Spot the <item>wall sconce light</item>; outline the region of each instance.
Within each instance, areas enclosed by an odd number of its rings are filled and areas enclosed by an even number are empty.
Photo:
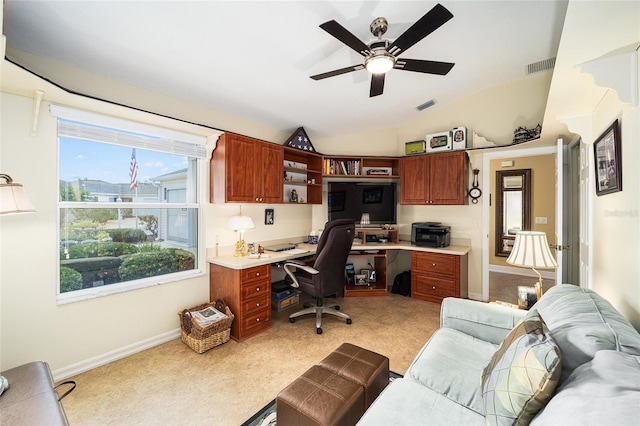
[[[506,262],[516,266],[532,268],[537,275],[539,280],[535,285],[537,299],[539,300],[542,295],[542,276],[535,268],[546,269],[553,269],[557,268],[557,263],[549,248],[545,232],[525,231],[519,231],[516,235],[514,244],[511,253]]]
[[[18,183],[14,183],[12,178],[8,175],[4,174],[0,174],[0,179],[4,179],[6,183],[0,183],[0,215],[6,215],[37,212],[23,190],[23,185]]]
[[[229,219],[226,226],[227,229],[232,230],[238,233],[238,239],[235,246],[235,250],[234,257],[242,257],[246,255],[244,236],[244,231],[255,228],[254,222],[250,216],[242,215],[241,206],[240,208],[239,214],[231,217]]]

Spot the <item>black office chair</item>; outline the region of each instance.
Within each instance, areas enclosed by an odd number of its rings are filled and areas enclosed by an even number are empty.
[[[351,324],[352,320],[348,315],[339,311],[339,306],[335,303],[324,305],[323,298],[333,296],[343,296],[346,277],[345,267],[355,234],[355,221],[350,219],[340,219],[329,222],[322,234],[318,243],[315,260],[312,267],[298,260],[287,261],[284,266],[284,270],[288,275],[285,280],[290,285],[316,298],[316,304],[294,313],[289,316],[289,322],[294,323],[297,317],[308,314],[315,313],[316,317],[316,328],[317,334],[321,334],[322,313],[334,315],[345,319],[347,324]]]

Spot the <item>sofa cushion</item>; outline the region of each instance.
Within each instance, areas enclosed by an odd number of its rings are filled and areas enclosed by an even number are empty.
[[[640,355],[640,336],[628,320],[623,317],[608,301],[591,290],[582,288],[569,284],[563,284],[552,287],[531,309],[538,311],[543,318],[551,336],[558,345],[563,356],[563,368],[560,383],[563,383],[576,367],[590,361],[599,350],[616,350],[634,355]]]
[[[439,426],[464,425],[471,426],[475,425],[484,426],[485,420],[483,416],[414,381],[406,379],[397,379],[388,385],[356,425],[360,426],[369,425],[385,426],[392,425],[420,425]]]
[[[557,385],[561,370],[560,352],[557,346],[545,332],[547,331],[543,321],[536,312],[530,312],[509,334],[492,357],[482,374],[481,383],[487,425],[509,425],[522,422],[526,425],[550,399]]]
[[[483,341],[456,330],[448,328],[438,329],[417,356],[405,375],[407,379],[415,381],[480,414],[484,414],[483,400],[478,380],[484,368],[496,350],[497,345]]]
[[[596,425],[638,425],[640,417],[640,357],[615,351],[605,350],[596,353],[593,360],[578,367],[574,371],[558,389],[555,395],[547,405],[532,422],[532,425],[566,425],[570,424],[583,425],[589,424]]]

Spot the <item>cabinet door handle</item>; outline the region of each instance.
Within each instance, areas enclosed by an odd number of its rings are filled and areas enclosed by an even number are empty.
[[[254,275],[257,277],[261,276],[260,275],[260,273],[258,272]]]
[[[435,290],[436,288],[436,286],[432,286],[432,289]]]
[[[255,199],[256,202],[259,202],[260,200],[257,196]]]
[[[256,318],[256,322],[260,322],[260,318]]]
[[[260,307],[260,303],[256,303],[256,307]]]
[[[435,267],[436,267],[436,263],[432,263],[432,266]]]
[[[260,287],[256,287],[256,291],[259,292],[260,291]]]

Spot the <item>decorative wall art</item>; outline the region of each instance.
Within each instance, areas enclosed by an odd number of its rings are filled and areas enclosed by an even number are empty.
[[[265,209],[265,225],[272,225],[275,223],[274,210],[275,209]]]
[[[619,127],[619,121],[616,119],[594,143],[594,162],[596,177],[596,193],[598,196],[620,191],[622,191],[621,152],[621,143]]]

